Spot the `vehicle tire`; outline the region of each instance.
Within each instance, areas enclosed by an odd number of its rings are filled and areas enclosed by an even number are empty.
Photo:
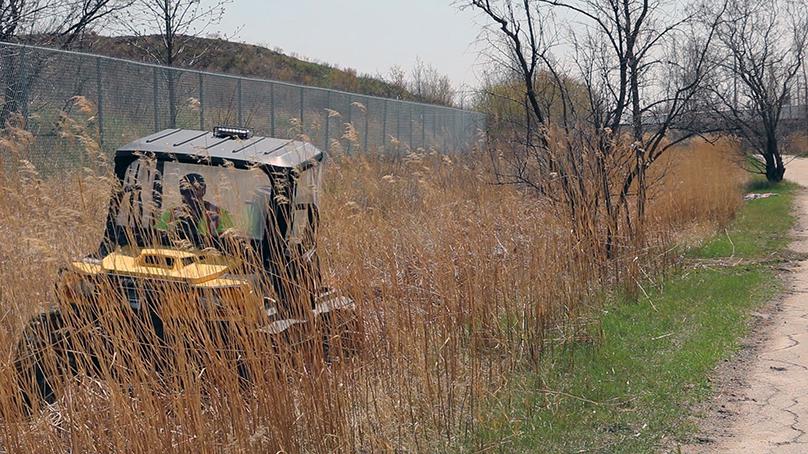
[[[33,317],[27,324],[17,345],[14,360],[14,365],[20,401],[26,412],[41,405],[54,403],[58,396],[55,387],[57,380],[76,373],[77,367],[75,357],[70,346],[70,338],[61,313],[56,309]]]
[[[357,356],[361,351],[364,344],[364,324],[355,309],[344,309],[335,311],[325,314],[326,330],[326,334],[324,337],[324,350],[328,359],[347,358]]]

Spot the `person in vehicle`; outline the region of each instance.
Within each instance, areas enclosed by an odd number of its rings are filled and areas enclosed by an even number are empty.
[[[202,237],[212,237],[217,238],[225,231],[234,226],[231,215],[227,210],[223,209],[204,199],[206,192],[206,184],[203,176],[197,173],[188,173],[179,180],[179,191],[182,198],[182,204],[177,207],[164,211],[156,223],[156,229],[167,231],[173,226],[183,229],[194,229],[196,234]]]

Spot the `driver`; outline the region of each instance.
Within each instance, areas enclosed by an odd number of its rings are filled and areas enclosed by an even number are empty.
[[[203,237],[209,236],[218,237],[226,230],[233,227],[233,223],[230,213],[226,210],[218,207],[212,203],[204,200],[206,192],[206,184],[203,176],[197,173],[188,173],[179,180],[179,191],[182,198],[182,204],[172,209],[164,211],[156,223],[156,229],[167,231],[171,225],[175,225],[178,221],[195,227],[198,234]]]

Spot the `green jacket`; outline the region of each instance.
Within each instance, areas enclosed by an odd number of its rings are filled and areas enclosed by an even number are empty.
[[[210,205],[213,209],[218,215],[218,222],[215,227],[217,234],[221,234],[228,229],[234,227],[234,225],[231,214],[226,210]],[[158,230],[167,231],[175,222],[174,209],[170,209],[164,211],[156,222],[155,226]],[[208,235],[208,223],[204,217],[197,221],[197,232],[201,235]]]

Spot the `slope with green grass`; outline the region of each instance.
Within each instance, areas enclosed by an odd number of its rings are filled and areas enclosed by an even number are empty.
[[[600,317],[604,337],[598,346],[580,345],[547,356],[541,365],[540,372],[529,371],[514,379],[506,396],[488,408],[475,447],[522,452],[654,452],[669,438],[683,440],[695,429],[685,416],[690,405],[707,397],[711,391],[709,377],[717,364],[738,349],[739,341],[747,331],[750,313],[780,292],[781,284],[775,272],[764,260],[784,251],[789,231],[795,219],[790,215],[795,185],[784,184],[760,189],[779,195],[748,202],[728,231],[687,254],[698,265],[687,267],[651,290],[636,302],[617,296],[604,308]],[[715,266],[713,261],[731,258],[751,259],[742,261],[728,261],[739,265]],[[700,259],[709,259],[710,265],[698,266]]]

